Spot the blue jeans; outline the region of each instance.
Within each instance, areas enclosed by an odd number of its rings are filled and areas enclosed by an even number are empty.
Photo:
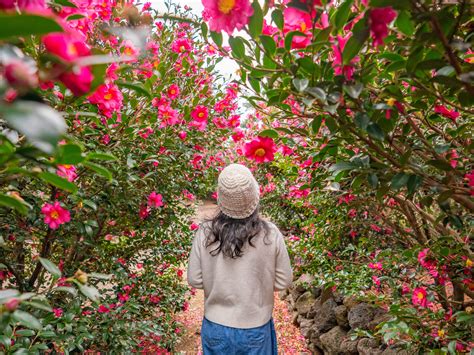
[[[201,330],[201,336],[203,351],[204,355],[278,355],[277,342],[273,319],[272,319],[264,325],[259,327],[246,329],[234,328],[221,325],[210,321],[204,317]]]

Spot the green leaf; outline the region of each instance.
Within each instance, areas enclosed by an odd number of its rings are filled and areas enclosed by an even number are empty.
[[[407,184],[407,188],[408,192],[410,195],[416,192],[417,189],[422,185],[423,179],[423,178],[417,175],[410,175]]]
[[[114,155],[106,153],[96,152],[92,152],[94,153],[89,153],[87,156],[87,160],[93,160],[110,161],[119,160]]]
[[[378,182],[378,176],[376,174],[372,173],[367,176],[367,178],[369,183],[372,188],[377,188]]]
[[[60,287],[53,288],[52,292],[65,292],[69,293],[74,296],[77,296],[77,290],[74,288],[73,287],[59,286]]]
[[[357,127],[363,130],[366,130],[370,120],[367,114],[362,112],[357,112],[354,117],[354,121]]]
[[[45,299],[41,299],[37,298],[35,299],[30,299],[32,300],[22,302],[23,305],[28,305],[32,307],[50,312],[52,311],[52,307],[49,304]]]
[[[218,47],[222,47],[223,39],[222,33],[218,32],[211,31],[210,35],[214,42]]]
[[[21,337],[26,336],[26,337],[33,336],[37,333],[34,330],[30,329],[23,329],[15,331],[15,334]]]
[[[106,274],[91,272],[93,273],[88,273],[88,276],[91,278],[93,278],[101,280],[109,280],[114,276],[111,274]]]
[[[252,38],[256,38],[262,33],[263,25],[263,15],[262,10],[257,0],[254,0],[252,4],[253,12],[252,16],[250,17],[249,24],[249,32]]]
[[[346,93],[351,97],[355,99],[357,99],[360,95],[364,87],[362,83],[358,82],[357,82],[352,85],[343,85],[343,88]]]
[[[81,293],[94,302],[99,300],[100,298],[100,294],[98,290],[93,286],[79,284],[78,286]]]
[[[269,36],[265,35],[261,35],[260,38],[260,40],[264,48],[268,55],[273,56],[271,55],[275,54],[277,46],[273,38]]]
[[[3,290],[0,290],[0,304],[2,304],[9,300],[9,299],[20,296],[20,294],[18,290],[12,289],[7,289]]]
[[[11,127],[27,137],[30,142],[38,148],[48,153],[52,153],[62,135],[66,132],[67,126],[62,116],[56,111],[47,105],[32,101],[23,101],[19,100],[8,106],[2,105],[0,111],[10,127]],[[1,27],[4,28],[3,22]]]
[[[20,323],[22,325],[28,328],[37,330],[41,330],[42,326],[40,322],[37,318],[30,314],[26,312],[20,310],[16,310],[12,315],[13,319]]]
[[[57,4],[67,7],[77,8],[77,6],[73,3],[67,0],[54,0],[53,3],[56,4]]]
[[[342,162],[334,164],[328,168],[329,172],[333,172],[333,176],[342,171],[351,170],[353,170],[357,168],[357,166],[356,165],[350,162]]]
[[[367,127],[367,131],[368,133],[371,137],[383,141],[385,136],[383,131],[380,127],[380,126],[375,123],[371,122]]]
[[[85,15],[79,14],[74,14],[70,16],[68,16],[66,20],[69,21],[76,20],[80,19],[85,18]]]
[[[116,81],[117,85],[120,87],[129,89],[133,90],[138,93],[144,94],[146,96],[150,98],[152,97],[151,93],[148,90],[144,85],[143,83],[139,82],[132,82]]]
[[[84,162],[83,165],[90,169],[94,171],[98,174],[104,177],[110,181],[111,179],[112,181],[112,173],[106,168],[100,165],[87,161],[88,162]]]
[[[353,0],[346,0],[340,5],[339,5],[335,14],[335,19],[334,23],[337,29],[338,30],[342,28],[346,23],[348,19],[349,15],[351,11],[351,7],[353,2]]]
[[[410,13],[406,11],[402,11],[398,13],[398,16],[395,22],[395,24],[400,31],[406,35],[409,36],[413,35],[415,28],[409,14]]]
[[[243,41],[241,37],[234,37],[230,36],[228,41],[230,46],[232,50],[232,55],[233,53],[234,57],[239,58],[241,59],[245,57],[245,47]]]
[[[353,58],[357,55],[367,39],[368,39],[370,31],[366,18],[365,17],[355,24],[353,31],[353,35],[349,39],[346,44],[343,51],[343,64],[348,65]]]
[[[311,128],[313,132],[313,134],[317,135],[319,132],[322,122],[322,116],[318,116],[313,120],[311,124]]]
[[[40,257],[39,260],[43,267],[56,278],[60,278],[62,275],[62,274],[59,268],[52,262],[48,259]]]
[[[206,23],[204,22],[202,22],[201,25],[201,29],[202,37],[203,35],[204,39],[207,39],[209,30],[208,31],[208,27]]]
[[[83,158],[81,149],[78,145],[72,144],[67,144],[59,146],[56,161],[59,164],[77,164],[83,161],[85,159]]]
[[[272,19],[278,29],[282,30],[284,26],[284,19],[282,11],[279,9],[275,9],[272,13],[271,15]]]
[[[13,209],[24,215],[28,214],[28,209],[32,207],[31,206],[25,202],[13,197],[4,194],[0,194],[0,206],[2,206]]]
[[[331,133],[336,133],[338,127],[335,121],[331,116],[327,116],[325,119],[325,123],[326,127],[330,130]]]
[[[291,31],[287,33],[284,40],[284,46],[287,51],[290,51],[291,49],[293,38],[296,36],[301,36],[306,37],[306,34],[302,32],[298,31]]]
[[[292,82],[294,86],[299,92],[302,92],[308,87],[309,81],[307,78],[298,79],[300,78],[294,78],[292,81]]]
[[[395,190],[397,190],[403,187],[407,184],[409,177],[410,176],[404,173],[399,173],[394,176],[393,177],[391,181],[391,188]]]
[[[442,160],[428,160],[426,163],[438,169],[445,171],[449,171],[453,170],[453,169],[450,164],[446,161]]]
[[[317,87],[310,87],[306,89],[306,92],[322,102],[322,103],[326,103],[327,95],[325,91],[321,88]]]
[[[38,174],[38,177],[42,179],[44,181],[52,185],[64,190],[72,193],[76,193],[78,189],[76,185],[68,180],[57,175],[53,173],[47,172],[43,172]]]
[[[278,132],[272,129],[266,129],[259,133],[259,136],[264,137],[269,137],[275,139],[277,139],[279,136]]]
[[[0,39],[5,39],[11,37],[15,37],[15,38],[33,35],[43,35],[52,32],[63,32],[63,28],[51,17],[46,17],[30,14],[17,14],[13,12],[9,13],[3,12],[0,15],[0,23],[2,24],[0,27]]]

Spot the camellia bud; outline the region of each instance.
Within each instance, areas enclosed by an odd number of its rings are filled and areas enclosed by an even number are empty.
[[[80,283],[85,284],[87,283],[88,279],[88,275],[84,272],[82,270],[78,269],[74,275],[74,278],[80,282]]]
[[[4,304],[6,310],[10,312],[11,312],[15,311],[19,304],[20,304],[20,300],[17,298],[12,298]]]
[[[21,90],[27,90],[36,87],[38,84],[38,79],[35,68],[29,65],[21,60],[16,59],[11,61],[5,65],[4,70],[4,74],[7,81],[10,85],[16,89]]]
[[[0,9],[5,10],[14,9],[15,7],[15,1],[13,0],[0,0]]]

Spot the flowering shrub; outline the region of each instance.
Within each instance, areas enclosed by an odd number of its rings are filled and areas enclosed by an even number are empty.
[[[181,328],[172,315],[187,307],[188,288],[183,283],[183,271],[180,267],[187,256],[194,225],[190,221],[195,200],[209,193],[216,169],[224,163],[221,145],[239,124],[236,101],[237,87],[223,82],[213,69],[219,58],[214,48],[203,42],[194,24],[171,22],[146,5],[141,7],[118,1],[75,1],[1,2],[0,59],[0,152],[0,286],[0,352],[50,352],[97,351],[128,352],[134,350],[172,351]],[[173,10],[185,17],[190,13],[177,7]]]
[[[289,241],[299,270],[314,272],[324,282],[344,292],[356,292],[388,309],[393,318],[378,329],[377,334],[388,344],[396,342],[422,350],[435,349],[452,353],[468,351],[472,346],[471,339],[473,286],[472,271],[472,213],[473,209],[472,110],[474,88],[472,78],[472,49],[468,43],[470,15],[466,3],[435,3],[428,1],[347,1],[337,2],[292,0],[281,2],[252,3],[253,13],[245,24],[246,35],[234,35],[231,29],[213,26],[214,5],[205,3],[205,12],[210,11],[210,38],[240,65],[240,83],[247,87],[247,99],[255,108],[258,122],[250,122],[237,143],[242,155],[258,164],[263,192],[267,194],[267,209],[272,217],[290,229]],[[259,141],[271,138],[278,152],[272,157]],[[229,48],[223,47],[222,29],[229,34]],[[208,36],[208,27],[203,24],[203,35]],[[422,251],[429,259],[418,256]]]

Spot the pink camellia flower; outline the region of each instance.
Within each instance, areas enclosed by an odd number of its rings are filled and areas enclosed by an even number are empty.
[[[47,203],[42,206],[41,212],[44,214],[44,223],[48,224],[51,229],[56,229],[62,224],[66,223],[70,221],[70,212],[62,207],[58,201],[56,201],[52,204]]]
[[[163,200],[161,194],[157,194],[154,190],[148,197],[148,206],[157,208],[160,207],[164,206]]]
[[[183,53],[190,52],[192,49],[192,45],[191,41],[187,38],[179,38],[174,41],[173,42],[171,46],[172,51],[176,53]]]
[[[390,7],[377,8],[371,9],[370,14],[370,30],[373,40],[374,46],[378,46],[383,45],[383,41],[388,34],[388,25],[397,17],[397,12],[392,9],[394,8]]]
[[[401,291],[402,295],[408,294],[410,291],[410,286],[408,284],[404,283],[402,286],[402,290]]]
[[[109,313],[110,311],[110,309],[106,306],[101,304],[98,308],[97,311],[99,313]]]
[[[190,226],[190,229],[193,231],[198,229],[199,227],[199,225],[197,223],[193,222],[192,222]]]
[[[56,173],[57,175],[65,178],[69,181],[71,182],[75,180],[77,177],[76,169],[74,166],[70,165],[59,165],[57,170]]]
[[[167,95],[169,99],[173,100],[179,97],[180,92],[179,87],[175,84],[173,84],[168,88]]]
[[[53,308],[53,311],[55,318],[60,318],[63,314],[63,310],[60,308]]]
[[[237,142],[243,139],[244,137],[244,132],[240,129],[235,129],[234,132],[231,137],[234,142]]]
[[[310,43],[311,38],[312,16],[306,12],[300,10],[293,7],[286,7],[284,11],[284,27],[283,31],[285,34],[292,31],[298,31],[306,34],[305,36],[297,35],[293,37],[291,47],[295,49],[299,49],[307,47]],[[313,16],[317,15],[314,12]]]
[[[101,113],[107,117],[110,118],[114,112],[118,112],[121,110],[123,102],[123,96],[120,90],[116,85],[107,83],[100,85],[94,93],[88,97],[90,103],[97,105]]]
[[[4,75],[9,85],[18,90],[34,88],[38,85],[38,78],[36,72],[36,68],[32,65],[30,65],[22,60],[14,59],[16,60],[9,61],[4,67]]]
[[[442,116],[452,120],[454,122],[456,122],[456,120],[460,115],[460,113],[453,109],[452,110],[448,110],[445,106],[441,105],[435,105],[434,110],[435,113],[442,115]]]
[[[377,287],[380,287],[381,285],[381,281],[380,281],[379,277],[375,276],[374,274],[371,278],[372,278],[372,280]]]
[[[201,0],[205,10],[206,19],[209,19],[209,24],[211,31],[220,32],[223,30],[230,35],[233,33],[234,29],[241,30],[249,21],[250,16],[253,14],[253,9],[249,0]]]
[[[178,116],[178,112],[172,108],[167,104],[163,104],[165,105],[160,105],[158,108],[158,117],[161,121],[160,128],[161,128],[178,124],[179,122]]]
[[[369,263],[368,266],[370,269],[379,270],[379,271],[383,270],[383,266],[382,266],[381,262],[378,262],[374,263]]]
[[[3,10],[10,10],[15,8],[15,0],[0,0],[0,9]]]
[[[260,136],[250,142],[246,143],[243,148],[243,153],[248,159],[252,159],[259,163],[269,162],[274,160],[274,154],[277,148],[272,138]]]
[[[16,310],[20,303],[20,300],[17,298],[11,298],[10,300],[5,303],[4,304],[5,309],[10,312],[12,312]]]
[[[185,140],[187,136],[187,132],[183,131],[181,131],[178,133],[178,137],[183,141]]]
[[[81,68],[76,68],[72,71],[63,73],[58,77],[61,82],[76,96],[80,96],[85,94],[90,91],[92,82],[94,77],[90,68],[88,67],[79,67]]]
[[[344,50],[345,46],[351,35],[350,33],[345,36],[337,36],[336,40],[332,46],[333,53],[332,54],[333,60],[331,65],[334,69],[335,75],[344,75],[347,80],[352,80],[353,74],[355,69],[353,65],[359,61],[358,57],[353,58],[348,65],[344,65],[343,62],[342,54]]]
[[[140,208],[139,212],[139,216],[141,219],[145,219],[149,216],[150,212],[150,208],[147,206],[146,205],[142,205]]]
[[[423,287],[418,287],[413,290],[412,297],[412,301],[413,305],[417,305],[421,307],[425,308],[428,306],[427,293],[425,288]]]
[[[52,54],[58,57],[67,62],[71,62],[82,56],[87,56],[91,54],[90,48],[86,44],[83,39],[76,38],[76,37],[69,33],[51,33],[46,35],[41,39],[47,51]]]
[[[194,119],[190,122],[190,126],[195,128],[201,131],[205,130],[207,126],[208,112],[208,108],[204,106],[200,105],[199,105],[195,107],[191,113],[191,117]]]
[[[20,9],[23,10],[28,10],[32,11],[37,10],[42,10],[46,9],[46,5],[45,0],[17,0],[17,4]]]

